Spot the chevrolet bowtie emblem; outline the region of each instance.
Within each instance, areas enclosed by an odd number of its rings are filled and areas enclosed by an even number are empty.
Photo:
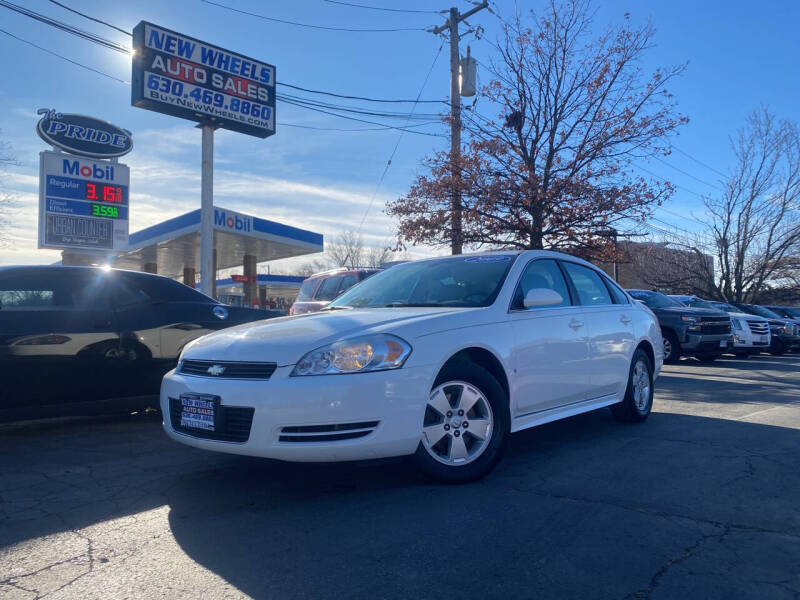
[[[225,371],[225,367],[221,365],[216,364],[210,367],[209,367],[207,371],[210,375],[214,376],[218,376],[222,375]]]

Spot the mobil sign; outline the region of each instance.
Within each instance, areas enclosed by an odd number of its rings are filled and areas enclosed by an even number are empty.
[[[252,232],[252,217],[228,210],[214,207],[214,228],[219,230],[240,233],[248,233]]]

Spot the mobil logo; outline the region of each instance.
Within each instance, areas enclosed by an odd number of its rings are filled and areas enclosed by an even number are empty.
[[[214,208],[214,225],[219,228],[239,232],[252,232],[252,221],[251,217],[243,215],[222,209]]]
[[[69,175],[78,176],[89,179],[114,181],[114,168],[113,164],[96,163],[92,162],[88,163],[76,160],[63,159],[62,174]]]

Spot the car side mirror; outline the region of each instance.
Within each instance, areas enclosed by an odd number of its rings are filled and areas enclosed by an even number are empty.
[[[532,288],[526,293],[523,303],[524,308],[537,308],[551,306],[556,306],[562,304],[564,300],[560,294],[554,290],[547,288]]]

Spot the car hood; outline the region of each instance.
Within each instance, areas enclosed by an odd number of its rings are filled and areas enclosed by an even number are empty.
[[[277,362],[279,366],[293,365],[305,354],[315,349],[338,340],[373,333],[391,333],[410,341],[417,336],[458,327],[475,322],[475,312],[487,309],[441,308],[374,308],[327,311],[273,319],[231,327],[202,337],[187,345],[182,357],[201,360]]]

